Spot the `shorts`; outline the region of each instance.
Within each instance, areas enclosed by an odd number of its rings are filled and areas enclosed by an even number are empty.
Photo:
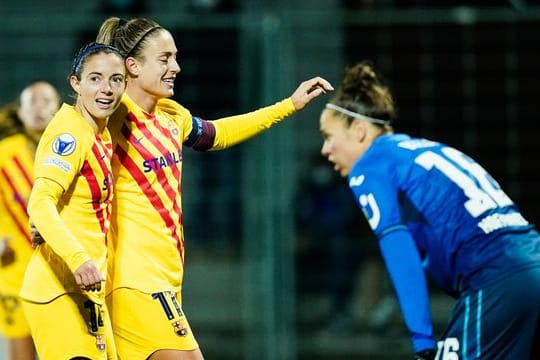
[[[453,311],[447,330],[438,345],[437,359],[487,359],[492,360],[515,359],[525,360],[530,359],[540,359],[540,267],[535,267],[509,276],[489,286],[479,290],[465,292],[459,299]]]
[[[70,359],[76,357],[84,357],[94,360],[116,360],[117,358],[110,320],[106,305],[97,305],[82,294],[64,294],[47,303],[37,303],[23,300],[23,308],[28,320],[38,355],[40,360],[57,360]]]
[[[111,318],[119,359],[140,360],[147,359],[154,351],[166,349],[190,351],[198,349],[198,344],[195,339],[187,320],[181,308],[181,299],[180,294],[167,291],[151,294],[128,288],[120,288],[115,290],[106,297],[107,304],[110,310]]]
[[[14,339],[30,337],[30,329],[22,307],[22,299],[16,295],[0,294],[0,334],[8,339]]]

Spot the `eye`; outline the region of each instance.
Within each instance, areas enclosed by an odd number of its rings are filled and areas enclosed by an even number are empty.
[[[116,83],[123,83],[124,81],[124,77],[121,75],[117,75],[112,77],[112,81]]]

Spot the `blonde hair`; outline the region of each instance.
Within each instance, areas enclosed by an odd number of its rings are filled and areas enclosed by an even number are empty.
[[[129,56],[137,58],[141,53],[149,36],[159,30],[164,29],[155,21],[145,18],[135,18],[127,21],[116,17],[110,17],[104,21],[100,27],[98,34],[96,38],[96,42],[113,46],[119,50],[124,59]]]

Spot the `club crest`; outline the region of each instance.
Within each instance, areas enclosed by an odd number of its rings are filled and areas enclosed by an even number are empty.
[[[176,321],[172,323],[172,325],[176,334],[179,336],[185,336],[188,334],[188,330],[184,323],[183,322],[177,321]]]
[[[96,348],[100,351],[105,351],[106,347],[105,338],[103,335],[97,335],[96,338]]]

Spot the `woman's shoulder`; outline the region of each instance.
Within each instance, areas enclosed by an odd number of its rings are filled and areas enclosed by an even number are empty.
[[[157,108],[161,111],[169,115],[174,116],[180,116],[185,115],[183,116],[190,114],[189,110],[188,110],[183,106],[176,101],[172,99],[160,99],[157,104]]]
[[[15,133],[17,134],[10,135],[0,140],[0,151],[4,156],[7,152],[16,151],[20,151],[21,147],[26,146],[27,138],[23,133]]]

